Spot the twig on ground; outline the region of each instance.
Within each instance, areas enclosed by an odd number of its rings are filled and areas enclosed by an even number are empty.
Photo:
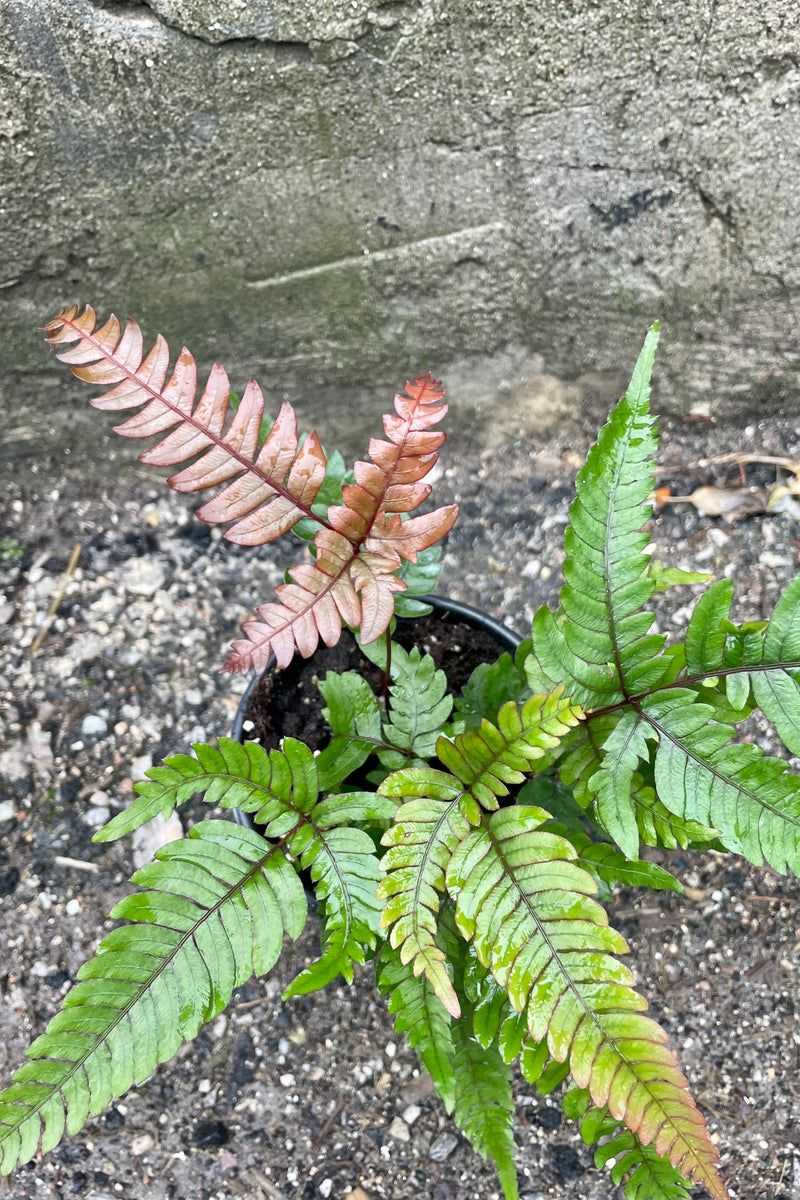
[[[55,864],[66,868],[78,870],[90,873],[99,873],[100,868],[97,864],[84,860],[80,860],[65,856],[56,855],[53,860]]]
[[[31,646],[30,651],[31,656],[35,656],[41,648],[46,638],[62,600],[68,583],[77,566],[81,551],[81,544],[76,542],[62,578],[53,596],[44,621]]]

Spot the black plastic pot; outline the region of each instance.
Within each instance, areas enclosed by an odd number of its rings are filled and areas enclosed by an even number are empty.
[[[435,595],[417,597],[439,612],[449,613],[463,621],[490,634],[498,644],[499,650],[513,653],[524,640],[520,634],[479,609],[448,597]],[[243,727],[252,694],[262,676],[254,674],[241,697],[232,725],[231,735],[235,740],[244,741]],[[252,823],[248,815],[238,810],[233,810],[234,819],[241,825],[252,829]]]

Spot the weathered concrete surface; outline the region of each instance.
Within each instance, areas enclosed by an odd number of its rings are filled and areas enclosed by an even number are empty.
[[[19,422],[20,398],[26,401],[19,446],[60,435],[66,412],[71,439],[79,386],[61,409],[35,327],[61,303],[77,298],[138,315],[147,332],[187,341],[205,365],[218,355],[239,379],[254,371],[275,397],[288,394],[335,439],[343,423],[346,445],[360,440],[377,392],[412,371],[432,365],[457,390],[461,425],[475,439],[500,414],[492,440],[559,427],[573,414],[592,423],[619,387],[649,320],[661,315],[668,330],[659,381],[659,405],[687,411],[700,403],[722,419],[747,411],[791,411],[798,399],[795,307],[800,196],[795,166],[800,146],[800,20],[794,0],[743,6],[732,0],[540,0],[416,0],[383,4],[375,0],[174,0],[4,0],[0,17],[0,372],[6,402]]]

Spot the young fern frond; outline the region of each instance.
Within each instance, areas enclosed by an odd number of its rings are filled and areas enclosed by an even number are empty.
[[[448,411],[441,386],[429,374],[407,384],[383,422],[387,440],[371,439],[369,461],[355,463],[354,480],[341,488],[342,503],[330,506],[325,517],[313,507],[326,475],[327,458],[315,432],[299,441],[294,410],[284,403],[262,446],[259,437],[265,400],[257,383],[249,382],[233,415],[229,417],[230,389],[226,371],[216,363],[198,400],[196,362],[186,347],[181,350],[168,380],[169,348],[161,335],[145,357],[140,326],[131,319],[123,328],[113,314],[98,330],[95,310],[73,306],[62,311],[44,327],[49,344],[79,379],[111,389],[91,401],[94,407],[113,411],[140,409],[114,430],[133,439],[167,434],[140,457],[145,464],[163,467],[189,463],[167,481],[178,491],[192,493],[226,485],[197,511],[201,521],[227,525],[225,537],[244,546],[269,543],[302,521],[314,523],[314,560],[289,570],[290,581],[277,588],[277,601],[263,605],[243,627],[244,638],[234,642],[225,664],[230,670],[263,669],[273,655],[280,666],[287,666],[296,650],[308,658],[322,641],[334,645],[344,624],[361,630],[362,640],[371,641],[385,630],[394,612],[394,594],[406,588],[398,573],[402,564],[444,537],[457,517],[456,505],[409,517],[430,495],[430,486],[420,482],[435,465],[445,434],[433,430]]]
[[[379,895],[383,903],[381,926],[389,931],[390,945],[398,950],[402,963],[411,965],[415,974],[425,976],[444,1007],[453,1016],[460,1015],[460,1007],[446,964],[446,956],[437,941],[440,895],[444,889],[446,869],[452,855],[471,827],[459,808],[464,791],[451,775],[431,768],[411,768],[392,773],[380,786],[380,794],[406,800],[396,810],[394,821],[381,840],[387,849],[382,861],[387,875],[379,886]]]
[[[628,949],[623,938],[608,926],[606,914],[592,897],[596,887],[590,875],[574,864],[577,853],[567,840],[539,829],[550,815],[540,809],[517,806],[494,813],[464,839],[451,859],[447,873],[447,890],[456,901],[456,921],[464,937],[474,941],[478,956],[508,993],[514,1009],[527,1014],[528,1034],[535,1043],[546,1038],[548,1051],[557,1062],[567,1062],[578,1085],[589,1088],[594,1103],[605,1106],[646,1144],[654,1143],[657,1151],[720,1199],[727,1195],[716,1169],[717,1154],[663,1032],[655,1022],[641,1014],[647,1003],[632,989],[630,972],[612,956]]]
[[[609,1113],[607,1109],[594,1107],[587,1089],[573,1088],[563,1096],[562,1105],[566,1116],[578,1122],[582,1139],[587,1146],[595,1146],[594,1161],[598,1169],[609,1168],[613,1183],[622,1187],[625,1200],[691,1200],[692,1183],[679,1173],[667,1159],[657,1153],[651,1145],[643,1146],[633,1133],[622,1127]]]
[[[123,899],[110,915],[130,921],[104,937],[97,955],[78,970],[78,982],[66,996],[63,1009],[28,1049],[29,1062],[16,1072],[9,1087],[0,1094],[0,1175],[31,1159],[38,1147],[50,1151],[66,1132],[73,1134],[132,1086],[142,1082],[227,1005],[234,988],[271,969],[280,953],[285,934],[297,939],[306,921],[306,899],[300,882],[283,849],[228,821],[206,821],[194,826],[189,837],[162,847],[155,861],[132,876],[144,890]]]
[[[534,696],[521,707],[510,701],[500,709],[497,727],[487,721],[451,740],[441,736],[436,743],[436,755],[449,771],[410,767],[394,773],[379,786],[382,795],[405,799],[383,839],[386,877],[380,886],[380,897],[386,901],[381,921],[384,928],[390,929],[391,944],[400,950],[403,962],[413,962],[416,973],[425,972],[442,1002],[453,1016],[459,1016],[460,1006],[445,966],[445,957],[436,940],[439,895],[443,890],[448,862],[471,826],[480,823],[482,809],[497,809],[498,797],[508,795],[509,785],[522,782],[536,760],[544,757],[577,722],[580,711],[556,692],[549,696]]]
[[[541,608],[533,622],[533,650],[527,664],[532,691],[563,684],[573,700],[587,709],[612,704],[662,679],[662,666],[657,657],[665,638],[647,634],[654,617],[643,609],[655,589],[644,550],[649,540],[642,529],[651,512],[650,494],[653,484],[653,457],[656,447],[655,424],[649,412],[650,379],[658,338],[658,326],[649,332],[627,391],[612,413],[576,479],[576,498],[570,509],[570,521],[565,537],[564,584],[557,613]]]
[[[402,658],[390,689],[389,715],[383,726],[383,736],[386,742],[408,755],[424,760],[433,756],[438,738],[453,709],[453,698],[447,692],[447,678],[443,671],[437,668],[432,656],[422,654],[417,646]],[[380,756],[385,766],[394,767],[401,765],[403,755],[393,754],[389,751]]]

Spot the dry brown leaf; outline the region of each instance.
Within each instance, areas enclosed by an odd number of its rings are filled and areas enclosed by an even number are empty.
[[[747,487],[739,488],[726,488],[713,485],[703,485],[689,495],[673,495],[666,486],[656,490],[654,497],[657,506],[678,503],[690,503],[704,516],[720,517],[728,523],[733,523],[747,516],[768,511],[768,494],[764,489]]]

